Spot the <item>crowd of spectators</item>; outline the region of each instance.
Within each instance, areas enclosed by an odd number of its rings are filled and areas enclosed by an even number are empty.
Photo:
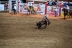
[[[61,3],[63,7],[67,7],[67,5],[70,6],[72,6],[72,4],[69,3],[71,2],[63,1],[59,1],[61,2],[55,1],[47,1],[49,6],[57,5],[58,7]]]

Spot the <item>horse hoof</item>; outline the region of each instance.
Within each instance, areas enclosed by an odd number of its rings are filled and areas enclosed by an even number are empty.
[[[47,24],[50,25],[52,23],[50,22]]]

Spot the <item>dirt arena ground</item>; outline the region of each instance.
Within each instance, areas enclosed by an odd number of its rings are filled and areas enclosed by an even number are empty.
[[[49,17],[48,15],[49,20],[50,18],[51,24],[45,29],[37,29],[36,22],[38,22],[40,19],[41,21],[43,16],[41,15],[34,15],[26,16],[28,15],[19,14],[15,15],[6,13],[0,13],[0,48],[72,48],[72,19],[69,19],[69,18],[65,20],[61,18],[64,18],[62,17]]]

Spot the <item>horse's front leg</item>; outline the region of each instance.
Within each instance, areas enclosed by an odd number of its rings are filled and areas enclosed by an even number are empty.
[[[29,15],[29,12],[27,12],[27,15]]]
[[[41,29],[42,25],[38,25],[38,28]]]
[[[28,12],[27,15],[30,15],[30,12]]]
[[[27,14],[28,16],[28,11]]]
[[[30,16],[30,11],[29,14]]]
[[[44,27],[45,29],[47,27],[47,23]]]

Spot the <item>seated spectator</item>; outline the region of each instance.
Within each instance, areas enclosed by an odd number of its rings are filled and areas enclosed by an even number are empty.
[[[67,2],[63,3],[63,7],[67,7],[67,3],[65,3]]]
[[[49,6],[49,1],[47,1],[48,3]]]
[[[52,6],[52,2],[50,1],[49,0],[49,5]]]
[[[52,5],[56,5],[56,2],[54,1],[53,0]]]
[[[70,4],[68,1],[67,5],[69,6]]]
[[[59,6],[59,2],[56,2],[56,5]]]

